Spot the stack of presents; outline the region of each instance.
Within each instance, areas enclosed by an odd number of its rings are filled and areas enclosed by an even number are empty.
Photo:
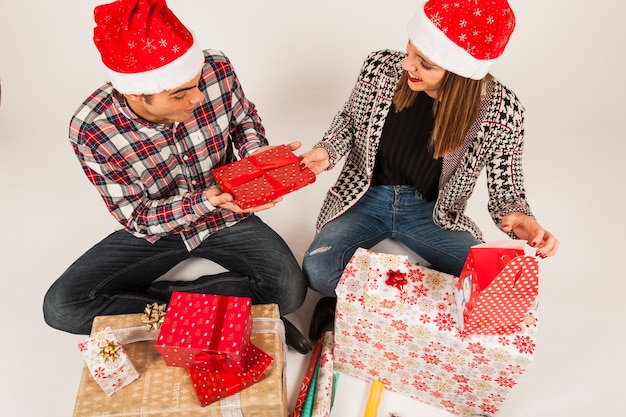
[[[232,297],[187,293],[174,293],[166,309],[164,305],[148,305],[145,313],[97,317],[94,321],[92,335],[78,346],[85,360],[74,411],[74,417],[117,416],[280,416],[287,416],[284,327],[276,304],[252,306],[249,298]]]
[[[175,292],[167,305],[149,304],[143,313],[95,317],[91,336],[78,345],[85,361],[74,410],[74,417],[123,416],[162,416],[327,417],[331,415],[334,398],[341,375],[347,375],[462,416],[474,415],[493,416],[497,414],[533,359],[537,334],[538,265],[535,257],[524,255],[524,241],[509,240],[476,246],[471,249],[461,276],[455,277],[409,262],[408,257],[358,249],[346,267],[336,290],[337,302],[334,331],[327,332],[316,342],[307,364],[293,410],[288,410],[286,383],[286,349],[283,324],[276,305],[252,305],[249,298]],[[242,187],[242,199],[248,194],[247,181],[262,181],[272,199],[312,182],[310,175],[290,159],[289,150],[275,149],[274,153],[285,153],[269,159],[284,159],[278,166],[259,162],[225,173],[224,186]],[[285,169],[292,173],[277,181],[271,171]],[[253,171],[243,182],[231,180]]]

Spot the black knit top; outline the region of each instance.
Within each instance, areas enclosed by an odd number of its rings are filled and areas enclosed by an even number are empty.
[[[394,105],[390,111],[384,125],[376,158],[372,180],[372,185],[404,185],[416,187],[427,201],[431,201],[437,198],[439,181],[442,165],[442,158],[433,159],[433,151],[428,145],[434,122],[433,107],[434,99],[424,93],[420,93],[411,107],[404,109],[400,112],[396,112]]]

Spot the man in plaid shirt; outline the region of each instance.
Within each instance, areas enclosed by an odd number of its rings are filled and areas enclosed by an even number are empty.
[[[286,243],[253,213],[275,206],[280,199],[244,211],[233,203],[233,198],[218,187],[212,177],[212,169],[235,161],[235,149],[243,158],[269,145],[263,127],[253,103],[246,98],[228,58],[218,51],[200,49],[193,35],[176,17],[162,0],[125,0],[95,7],[94,40],[112,81],[93,92],[77,110],[70,122],[71,144],[89,181],[96,187],[112,215],[123,225],[123,229],[113,233],[97,244],[70,266],[48,291],[44,301],[44,318],[51,327],[77,334],[89,334],[94,316],[142,312],[149,302],[167,303],[173,290],[248,297],[256,304],[277,303],[282,315],[293,312],[303,303],[307,288],[301,269]],[[200,277],[194,281],[153,281],[182,261],[194,257],[208,259],[224,267],[228,272]],[[288,344],[304,354],[312,348],[311,343],[285,318]],[[296,142],[289,145],[295,151],[301,145]]]

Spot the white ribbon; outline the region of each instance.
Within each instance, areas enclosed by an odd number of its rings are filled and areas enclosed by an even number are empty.
[[[148,331],[145,326],[138,326],[134,327],[113,330],[113,332],[121,344],[124,345],[141,341],[148,341],[152,340],[155,342],[158,336],[158,332],[153,330]]]

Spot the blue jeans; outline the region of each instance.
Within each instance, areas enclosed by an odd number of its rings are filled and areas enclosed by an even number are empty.
[[[421,194],[412,187],[398,186],[374,186],[349,210],[324,226],[314,239],[303,259],[303,270],[310,287],[323,295],[334,297],[337,284],[345,267],[358,247],[368,249],[388,238],[393,238],[400,242],[431,264],[431,268],[446,273],[459,276],[471,246],[481,242],[470,233],[463,231],[451,231],[436,225],[433,221],[434,201],[426,201],[422,199]]]
[[[113,233],[97,244],[70,266],[50,288],[44,298],[43,310],[45,320],[51,327],[77,334],[89,334],[94,316],[143,312],[149,302],[167,303],[173,291],[180,291],[250,297],[253,304],[278,303],[282,315],[295,311],[303,302],[307,291],[307,286],[300,267],[284,240],[257,217],[253,215],[231,227],[225,228],[210,236],[198,247],[189,253],[179,235],[164,236],[153,244],[122,230]],[[200,277],[194,281],[172,281],[152,282],[182,261],[194,257],[206,258],[224,267],[228,272]]]

